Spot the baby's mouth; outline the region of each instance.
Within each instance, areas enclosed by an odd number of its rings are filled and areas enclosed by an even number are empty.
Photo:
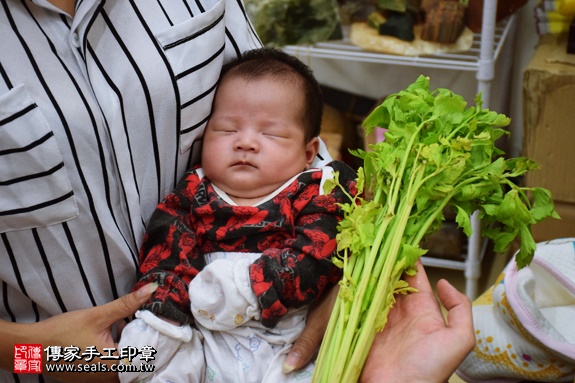
[[[251,162],[247,161],[238,161],[235,163],[231,165],[234,167],[240,167],[244,166],[255,167]]]

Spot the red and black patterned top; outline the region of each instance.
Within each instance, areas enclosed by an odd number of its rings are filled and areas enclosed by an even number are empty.
[[[310,303],[341,278],[341,270],[330,261],[337,251],[336,241],[337,225],[344,215],[337,204],[350,201],[339,186],[325,196],[322,179],[333,177],[331,168],[339,173],[340,182],[351,195],[356,195],[355,172],[343,162],[333,161],[325,168],[306,171],[289,181],[271,196],[256,206],[240,206],[227,202],[204,175],[200,167],[188,172],[184,180],[157,207],[148,225],[140,255],[140,278],[134,289],[154,281],[160,285],[150,300],[143,308],[186,324],[192,321],[187,284],[207,265],[203,254],[215,252],[242,252],[263,254],[249,267],[251,285],[262,310],[261,323],[272,328],[290,307],[297,308]]]

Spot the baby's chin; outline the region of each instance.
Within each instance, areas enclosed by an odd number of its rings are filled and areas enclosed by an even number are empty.
[[[244,185],[237,185],[239,184],[232,185],[228,184],[219,186],[216,183],[216,187],[217,186],[227,194],[234,199],[251,200],[259,200],[263,199],[275,191],[284,184],[284,182],[272,185],[264,185],[254,186],[253,184],[248,187]]]
[[[248,190],[234,189],[229,189],[226,193],[235,197],[245,199],[251,199],[264,198],[275,191],[279,186],[275,187],[261,187],[253,188]]]

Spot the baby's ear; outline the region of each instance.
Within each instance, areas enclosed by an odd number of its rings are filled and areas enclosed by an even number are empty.
[[[306,167],[309,168],[313,162],[319,151],[319,145],[320,145],[318,137],[313,137],[306,145]]]

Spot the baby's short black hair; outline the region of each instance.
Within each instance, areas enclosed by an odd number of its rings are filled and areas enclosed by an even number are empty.
[[[223,66],[220,77],[220,81],[227,76],[236,76],[247,79],[256,79],[268,76],[282,80],[289,80],[289,83],[299,84],[304,94],[304,113],[303,120],[305,128],[305,132],[306,142],[319,135],[320,133],[323,109],[323,98],[320,86],[313,74],[311,69],[296,57],[276,48],[259,48],[244,52],[242,55],[231,61]]]

